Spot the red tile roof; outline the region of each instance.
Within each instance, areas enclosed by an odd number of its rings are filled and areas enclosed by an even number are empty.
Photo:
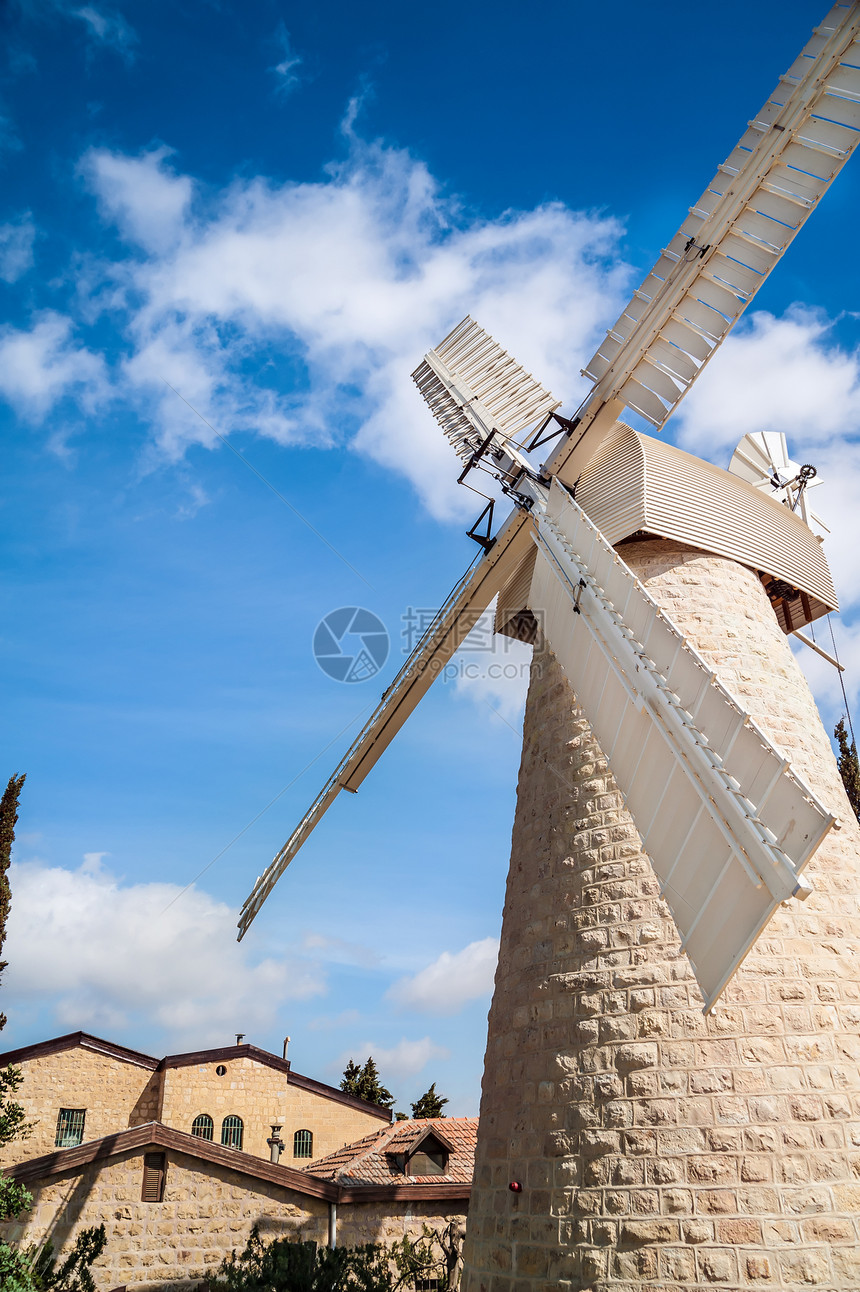
[[[474,1161],[478,1118],[439,1118],[395,1122],[392,1126],[367,1136],[304,1168],[308,1174],[342,1185],[359,1186],[372,1186],[411,1182],[425,1184],[471,1183],[474,1170]],[[428,1131],[434,1131],[450,1151],[447,1174],[420,1176],[404,1174],[403,1157],[417,1147]]]

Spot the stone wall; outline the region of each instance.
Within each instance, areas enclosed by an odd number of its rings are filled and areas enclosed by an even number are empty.
[[[313,1132],[313,1159],[317,1159],[384,1127],[387,1123],[375,1115],[289,1083],[287,1074],[243,1055],[236,1059],[167,1068],[164,1073],[161,1121],[166,1125],[190,1133],[194,1118],[201,1113],[208,1113],[215,1123],[214,1142],[220,1143],[222,1121],[226,1115],[240,1115],[244,1124],[243,1151],[269,1159],[269,1149],[266,1143],[274,1123],[281,1124],[285,1149],[281,1164],[304,1166],[311,1159],[293,1159],[293,1135],[296,1130],[307,1129]],[[227,1067],[224,1076],[217,1075],[217,1066]]]
[[[326,1242],[329,1209],[325,1202],[223,1167],[200,1163],[185,1155],[167,1150],[167,1169],[163,1202],[141,1202],[143,1151],[136,1151],[89,1165],[80,1171],[60,1174],[30,1188],[35,1203],[25,1222],[2,1227],[10,1241],[25,1243],[50,1239],[58,1251],[68,1250],[81,1230],[105,1222],[108,1240],[106,1250],[94,1270],[98,1292],[124,1285],[137,1289],[195,1282],[214,1270],[231,1250],[242,1250],[255,1222],[265,1237],[291,1235]]]
[[[407,1236],[413,1239],[421,1237],[425,1225],[440,1232],[452,1221],[464,1222],[466,1211],[466,1203],[448,1203],[443,1207],[431,1201],[418,1201],[413,1203],[399,1201],[370,1203],[354,1202],[338,1205],[337,1243],[342,1246],[350,1247],[373,1243],[392,1244]]]
[[[90,1140],[159,1118],[159,1076],[148,1068],[79,1046],[49,1054],[37,1056],[19,1064],[24,1080],[17,1097],[36,1124],[29,1139],[16,1141],[0,1149],[0,1165],[7,1165],[54,1151],[59,1108],[86,1108],[84,1139]]]
[[[812,697],[755,574],[731,562],[660,541],[624,546],[621,553],[725,682],[841,821],[806,870],[814,895],[780,909],[711,1016],[703,1016],[701,998],[651,868],[610,771],[558,664],[549,651],[536,651],[528,705],[500,955],[490,1019],[475,1176],[467,1237],[464,1292],[555,1292],[559,1289],[621,1292],[646,1285],[668,1290],[811,1287],[843,1292],[860,1289],[860,910],[860,836]],[[521,1195],[508,1191],[512,1179],[523,1184]]]

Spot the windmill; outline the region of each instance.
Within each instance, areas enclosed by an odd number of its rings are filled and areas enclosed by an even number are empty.
[[[534,641],[536,664],[526,714],[517,816],[485,1070],[475,1192],[470,1210],[466,1287],[590,1287],[663,1278],[684,1286],[736,1286],[760,1278],[799,1281],[787,1264],[775,1271],[759,1249],[791,1242],[805,1258],[808,1233],[742,1221],[752,1213],[787,1214],[784,1196],[751,1200],[721,1184],[770,1180],[758,1156],[780,1150],[771,1123],[791,1118],[826,1123],[821,1045],[795,1046],[790,1013],[769,976],[804,961],[798,946],[806,932],[809,964],[830,951],[839,905],[828,868],[857,877],[859,839],[843,811],[832,754],[785,640],[838,605],[806,495],[815,473],[791,462],[781,434],[745,437],[725,472],[630,426],[634,419],[660,430],[826,191],[860,139],[860,4],[832,8],[729,156],[584,369],[594,386],[573,415],[471,318],[464,319],[417,367],[414,381],[462,462],[461,482],[488,477],[515,506],[494,536],[494,497],[471,532],[484,552],[446,602],[339,766],[242,907],[241,937],[282,873],[342,788],[354,793],[480,615],[496,597],[496,631]],[[830,1257],[820,1279],[813,1254],[804,1281],[856,1289],[860,1265]],[[854,1065],[844,1084],[860,1096],[859,1048],[842,1039],[854,1026],[835,1011],[829,1044]],[[528,1172],[536,1189],[526,1217],[518,1187],[508,1208],[499,1192]],[[752,1095],[771,1073],[786,1082],[772,1110]],[[780,1184],[820,1180],[824,1165],[804,1160]],[[843,961],[822,971],[818,1003],[838,998],[828,993]],[[849,1203],[821,1203],[837,1233]],[[809,1127],[791,1143],[816,1152]],[[707,1213],[737,1218],[723,1231]],[[810,984],[798,967],[798,1000]],[[842,1158],[833,1178],[851,1180]]]

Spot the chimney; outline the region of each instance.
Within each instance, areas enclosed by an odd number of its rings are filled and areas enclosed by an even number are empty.
[[[278,1164],[280,1155],[285,1146],[283,1141],[280,1137],[281,1125],[271,1124],[271,1137],[266,1141],[270,1148],[270,1160],[272,1164]]]
[[[288,1048],[290,1041],[290,1036],[285,1036],[283,1044],[283,1052],[282,1056],[285,1061],[287,1060],[287,1056]]]
[[[245,1034],[243,1033],[236,1034],[236,1045],[237,1047],[241,1045],[244,1039]]]

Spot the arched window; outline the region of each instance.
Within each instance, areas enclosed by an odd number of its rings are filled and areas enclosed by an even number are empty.
[[[192,1124],[191,1133],[195,1136],[209,1141],[213,1141],[214,1125],[212,1117],[207,1114],[199,1114],[195,1118]]]
[[[223,1146],[238,1149],[242,1149],[243,1137],[243,1121],[238,1115],[229,1115],[223,1119],[221,1134],[221,1142]]]
[[[307,1129],[300,1129],[295,1132],[293,1141],[294,1147],[293,1149],[294,1157],[299,1158],[311,1158],[313,1155],[313,1133]]]

